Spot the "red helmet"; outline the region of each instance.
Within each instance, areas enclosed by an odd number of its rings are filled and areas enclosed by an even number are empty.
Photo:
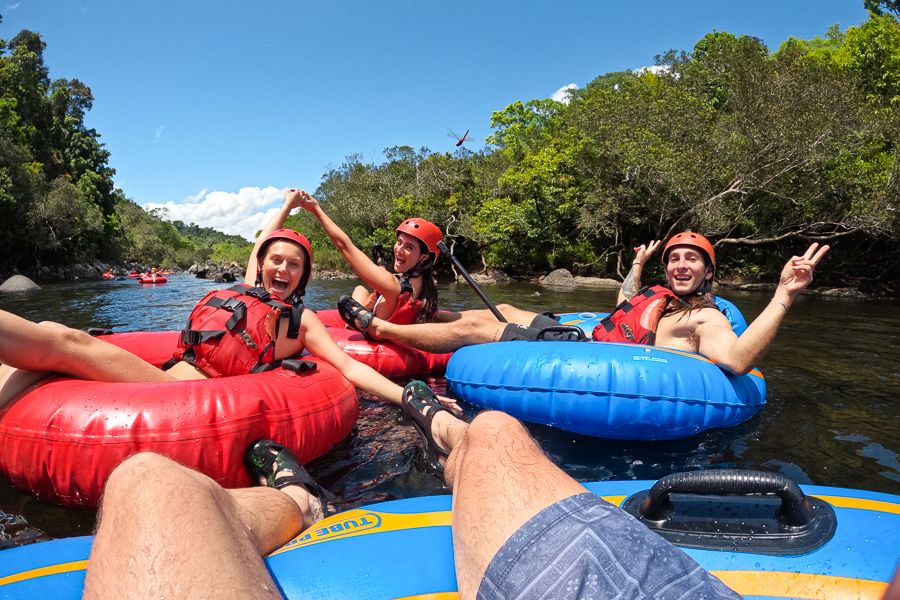
[[[702,235],[688,231],[675,234],[666,244],[663,251],[662,258],[664,264],[666,263],[670,248],[677,246],[686,246],[693,247],[702,251],[715,271],[716,259],[714,248],[707,238]]]
[[[421,241],[427,247],[428,251],[434,254],[435,258],[441,253],[436,244],[441,241],[443,237],[439,228],[431,222],[420,218],[407,218],[396,229],[396,233],[405,233]]]
[[[291,293],[299,298],[303,296],[310,278],[312,266],[312,251],[310,242],[305,236],[291,229],[279,229],[272,232],[265,237],[261,243],[257,252],[257,266],[258,270],[257,283],[261,283],[261,273],[263,258],[269,245],[276,240],[285,240],[299,245],[304,251],[306,255],[306,260],[304,270],[297,288]]]

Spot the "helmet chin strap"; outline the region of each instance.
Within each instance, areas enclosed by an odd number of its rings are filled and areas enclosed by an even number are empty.
[[[707,293],[711,291],[712,286],[712,282],[714,278],[714,273],[713,275],[709,267],[707,267],[707,270],[704,274],[704,279],[703,283],[699,286],[695,292],[695,295],[702,296]],[[705,274],[710,274],[710,277],[707,279]]]
[[[433,254],[430,252],[421,256],[414,268],[406,272],[405,275],[410,276],[421,276],[423,269],[426,269],[433,264]]]

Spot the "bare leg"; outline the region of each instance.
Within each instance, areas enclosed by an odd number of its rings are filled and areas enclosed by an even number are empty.
[[[7,365],[3,365],[0,369],[0,407],[2,407],[9,401],[25,390],[36,384],[52,374],[42,371],[31,371],[16,369]]]
[[[368,289],[362,286],[356,286],[353,291],[351,297],[355,300],[361,304],[366,305],[370,299],[371,293]]]
[[[435,353],[452,352],[464,346],[499,341],[505,325],[494,318],[485,319],[478,315],[463,313],[459,319],[451,323],[429,323],[406,325],[398,325],[375,317],[366,331],[375,338],[388,340]]]
[[[508,304],[499,304],[496,307],[508,322],[525,326],[529,326],[537,314],[531,311],[527,311]],[[496,316],[488,309],[473,310],[465,311],[462,315],[471,316],[490,321],[497,321]]]
[[[455,446],[453,436],[445,437],[444,429],[450,427],[447,412],[436,415],[432,430],[439,444],[454,448],[446,464],[445,479],[453,491],[453,542],[460,599],[474,598],[490,561],[509,537],[538,512],[562,499],[588,491],[552,463],[519,422],[504,413],[491,411],[478,415]]]
[[[41,378],[36,375],[16,375],[15,369],[37,372],[53,372],[89,380],[113,382],[131,382],[172,381],[176,378],[124,350],[95,338],[84,332],[50,322],[37,324],[5,311],[0,311],[0,362],[5,366],[0,372],[0,399],[9,399]]]
[[[300,531],[304,523],[304,517],[298,502],[305,502],[306,491],[296,486],[277,490],[263,487],[226,491],[209,478],[158,455],[145,453],[132,456],[117,467],[107,482],[99,515],[99,526],[89,559],[84,598],[137,599],[156,597],[189,598],[280,598],[280,594],[261,557],[284,544]]]

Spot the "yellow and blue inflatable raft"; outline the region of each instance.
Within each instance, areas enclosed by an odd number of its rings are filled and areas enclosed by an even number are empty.
[[[671,476],[656,483],[645,481],[615,481],[584,484],[594,493],[624,508],[645,505],[648,495],[661,502],[666,518],[642,518],[650,527],[671,540],[739,594],[757,598],[880,598],[900,559],[900,495],[809,485],[784,492],[776,474],[774,494],[743,493],[760,478],[772,488],[771,473],[705,471]],[[451,496],[435,496],[392,501],[350,510],[327,518],[266,558],[272,573],[286,598],[410,598],[457,599],[451,535]],[[92,537],[81,537],[50,541],[0,551],[0,599],[80,598]],[[682,486],[699,477],[702,495]],[[810,523],[800,524],[795,510],[807,510]]]

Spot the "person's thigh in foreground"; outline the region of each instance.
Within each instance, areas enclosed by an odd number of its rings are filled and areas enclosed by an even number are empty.
[[[265,565],[263,557],[281,546],[322,516],[322,506],[318,499],[319,490],[290,454],[275,443],[261,441],[248,451],[262,457],[254,475],[266,474],[266,487],[226,490],[208,477],[161,456],[150,453],[134,455],[118,466],[108,478],[98,517],[99,523],[89,559],[84,598],[136,599],[157,598],[282,598]]]
[[[502,412],[482,412],[468,426],[451,416],[436,400],[421,398],[427,392],[407,386],[402,406],[434,453],[447,455],[444,477],[453,492],[453,542],[460,598],[740,598],[737,594],[704,570],[694,560],[617,507],[597,497],[554,465],[518,421]]]

